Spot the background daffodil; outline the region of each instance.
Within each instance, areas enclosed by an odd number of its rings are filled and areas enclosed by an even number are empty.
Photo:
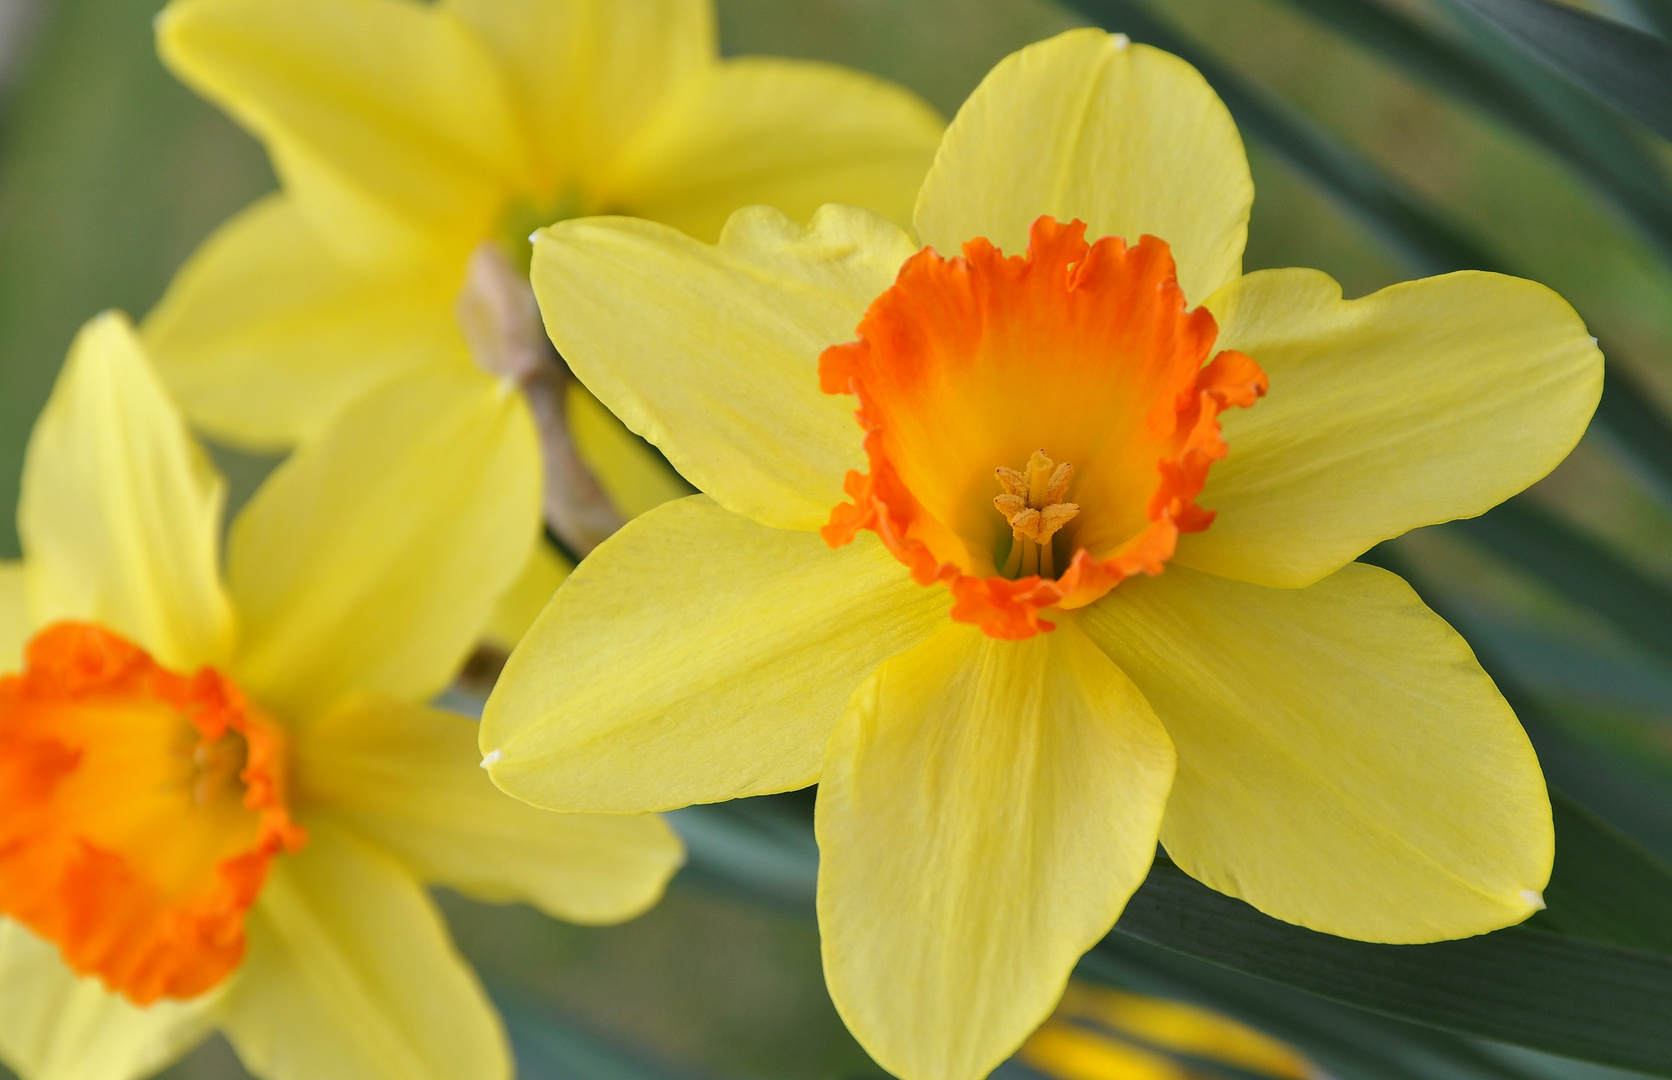
[[[506,799],[477,768],[472,722],[422,705],[449,682],[533,536],[531,501],[499,501],[474,482],[480,469],[516,472],[524,488],[536,482],[513,442],[534,437],[514,422],[431,432],[415,455],[391,460],[381,448],[390,426],[410,423],[438,396],[465,399],[464,416],[511,409],[491,388],[457,374],[411,383],[373,415],[356,411],[274,474],[232,526],[224,580],[218,562],[223,486],[166,397],[125,318],[106,314],[83,329],[30,443],[19,516],[26,558],[0,569],[0,679],[0,916],[0,1057],[28,1080],[118,1080],[150,1074],[220,1027],[255,1074],[282,1079],[509,1077],[512,1068],[498,1018],[421,884],[433,881],[486,900],[524,899],[561,918],[593,923],[623,920],[653,904],[681,859],[680,843],[657,817],[551,815]]]
[[[481,729],[496,783],[535,804],[570,810],[642,811],[818,784],[819,911],[826,976],[841,1015],[881,1065],[908,1080],[982,1076],[1050,1012],[1080,954],[1105,934],[1148,869],[1157,837],[1189,874],[1276,917],[1333,934],[1395,944],[1467,936],[1522,921],[1539,906],[1552,861],[1551,811],[1532,746],[1464,642],[1395,576],[1352,559],[1409,528],[1479,513],[1545,475],[1580,438],[1601,391],[1601,356],[1570,306],[1536,283],[1473,271],[1408,283],[1350,302],[1317,271],[1239,272],[1252,189],[1238,132],[1213,92],[1184,61],[1097,31],[1074,31],[1016,53],[997,67],[955,118],[917,202],[914,238],[872,212],[827,206],[804,228],[766,208],[739,212],[713,247],[656,224],[617,219],[560,223],[537,237],[533,276],[552,339],[594,393],[707,493],[656,509],[607,542],[569,579],[511,659]]]
[[[804,215],[826,200],[862,204],[904,223],[944,125],[916,96],[885,81],[832,65],[765,58],[718,59],[711,0],[177,0],[158,20],[158,49],[172,70],[263,139],[284,186],[222,227],[185,266],[143,328],[159,370],[192,422],[229,445],[279,449],[315,434],[348,402],[369,389],[431,370],[469,370],[472,355],[497,378],[508,375],[460,323],[461,295],[523,284],[533,228],[579,214],[628,213],[712,239],[732,209],[767,202]],[[618,515],[628,515],[689,489],[584,395],[576,395],[572,433],[589,463],[623,458],[632,464],[598,470]],[[617,523],[564,537],[581,554]],[[541,339],[531,301],[529,333]],[[552,580],[533,566],[531,582]]]

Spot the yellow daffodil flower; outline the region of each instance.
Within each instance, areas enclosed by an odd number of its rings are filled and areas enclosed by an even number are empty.
[[[1017,1057],[1037,1073],[1060,1080],[1206,1080],[1225,1075],[1227,1067],[1242,1074],[1280,1080],[1314,1080],[1325,1075],[1289,1047],[1223,1015],[1183,1003],[1071,982],[1056,1012],[1023,1045]]]
[[[532,538],[532,503],[499,501],[475,483],[482,469],[511,470],[530,489],[526,427],[492,423],[432,433],[411,457],[389,459],[381,443],[440,397],[463,399],[462,415],[505,413],[508,400],[458,373],[412,382],[374,414],[359,408],[277,470],[231,527],[224,580],[218,562],[224,485],[187,432],[124,318],[107,314],[81,333],[28,448],[19,518],[26,558],[1,570],[0,754],[0,1057],[27,1080],[126,1080],[158,1070],[218,1026],[253,1073],[278,1080],[509,1078],[510,1060],[498,1018],[421,884],[436,882],[489,901],[523,900],[580,923],[624,920],[654,903],[682,856],[679,843],[658,817],[549,815],[503,796],[478,769],[472,722],[422,705],[450,681]]]
[[[143,329],[161,374],[194,425],[232,446],[279,450],[311,436],[360,393],[432,370],[468,370],[473,352],[454,309],[474,286],[473,256],[525,271],[533,228],[579,214],[628,213],[712,239],[735,208],[763,202],[805,215],[827,200],[859,204],[905,223],[945,124],[922,100],[883,80],[830,65],[768,58],[719,59],[711,0],[172,0],[158,21],[158,47],[169,68],[264,140],[284,187],[224,225],[185,266]],[[687,489],[584,394],[568,405],[583,460],[630,460],[651,477],[602,475],[606,490],[621,515]],[[542,603],[561,571],[546,552],[527,574]]]
[[[538,234],[532,275],[551,337],[592,392],[707,494],[669,503],[633,521],[577,568],[512,656],[484,717],[481,742],[497,784],[537,805],[573,811],[640,811],[818,785],[819,909],[826,979],[844,1020],[881,1065],[907,1080],[968,1080],[990,1071],[1051,1012],[1079,955],[1108,932],[1150,865],[1157,838],[1187,873],[1282,920],[1370,942],[1427,942],[1519,923],[1540,906],[1553,855],[1551,810],[1532,746],[1466,644],[1394,575],[1352,560],[1373,545],[1414,527],[1481,512],[1549,472],[1582,434],[1601,392],[1601,357],[1573,309],[1540,284],[1475,271],[1408,283],[1353,301],[1315,270],[1240,271],[1252,185],[1234,122],[1202,78],[1177,57],[1085,29],[1021,50],[992,71],[951,124],[915,208],[916,237],[862,209],[823,207],[805,228],[764,207],[739,212],[713,247],[657,224],[609,218],[561,223]]]

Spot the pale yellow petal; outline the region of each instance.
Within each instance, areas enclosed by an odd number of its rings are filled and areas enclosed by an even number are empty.
[[[818,356],[829,345],[851,340],[867,305],[891,284],[914,245],[904,233],[881,217],[855,208],[826,207],[804,229],[771,208],[755,207],[735,214],[718,246],[703,245],[666,226],[629,219],[592,219],[561,223],[537,234],[532,278],[548,331],[569,364],[592,392],[631,429],[659,447],[682,475],[726,507],[770,526],[801,529],[819,528],[842,495],[845,471],[865,468],[852,398],[822,393],[817,376]]]
[[[363,698],[333,713],[296,744],[298,803],[328,807],[333,818],[402,860],[417,877],[490,902],[523,901],[567,921],[591,924],[618,922],[641,913],[655,902],[684,857],[681,842],[656,815],[570,815],[536,809],[499,791],[480,766],[476,723],[454,714],[380,698]]]
[[[281,449],[318,434],[345,404],[381,381],[430,365],[465,365],[470,361],[453,312],[461,266],[420,261],[409,265],[368,268],[344,259],[313,230],[293,199],[277,194],[261,200],[222,226],[180,270],[161,302],[146,318],[141,329],[159,373],[191,422],[223,443],[258,449]]]
[[[23,649],[32,632],[32,625],[28,616],[24,565],[16,561],[0,561],[0,673],[16,671],[21,664]]]
[[[232,611],[219,580],[218,554],[225,486],[166,395],[125,316],[111,312],[91,320],[80,332],[30,440],[23,472],[18,523],[26,558],[26,584],[32,625],[67,619],[96,621],[136,641],[169,666],[186,669],[224,661],[233,643]]]
[[[1270,393],[1252,409],[1232,410],[1222,418],[1230,455],[1213,467],[1199,502],[1219,514],[1209,530],[1182,539],[1177,561],[1215,573],[1276,586],[1300,586],[1315,582],[1377,543],[1416,527],[1479,514],[1540,479],[1565,457],[1583,433],[1602,392],[1603,358],[1578,315],[1554,291],[1530,281],[1473,271],[1399,284],[1358,300],[1343,301],[1337,283],[1318,271],[1292,269],[1257,272],[1227,287],[1208,302],[1221,326],[1220,346],[1245,351],[1270,377]]]
[[[513,99],[531,135],[544,189],[579,188],[648,122],[674,89],[714,64],[716,48],[712,0],[444,0],[444,5],[474,27],[493,50],[509,80]]]
[[[271,476],[237,519],[230,537],[228,580],[247,634],[235,668],[241,683],[259,700],[297,722],[318,716],[352,690],[379,692],[407,700],[427,700],[447,684],[475,643],[499,599],[524,566],[537,532],[539,470],[537,440],[523,400],[477,372],[466,370],[414,375],[358,399],[322,437],[303,446]]]
[[[1391,573],[1354,563],[1307,589],[1270,589],[1171,566],[1159,577],[1129,580],[1081,616],[1086,629],[1143,691],[1173,738],[1180,762],[1161,837],[1170,854],[1189,874],[1278,918],[1332,934],[1379,942],[1410,943],[1469,936],[1519,922],[1539,907],[1553,857],[1552,814],[1537,758],[1515,717],[1462,639]]]
[[[573,568],[566,559],[544,540],[543,533],[533,544],[523,570],[499,599],[482,634],[485,642],[509,652],[524,635]]]
[[[448,10],[405,0],[173,0],[157,21],[159,53],[172,71],[262,138],[283,181],[321,236],[354,256],[392,263],[439,251],[466,250],[494,225],[510,192],[528,183],[526,151],[492,55],[465,23]]]
[[[1148,233],[1170,244],[1187,301],[1195,305],[1239,274],[1253,189],[1242,142],[1228,111],[1195,69],[1173,55],[1090,28],[1067,32],[1012,54],[993,69],[956,115],[920,195],[914,220],[921,240],[950,257],[970,238],[986,237],[1010,255],[1025,251],[1030,224],[1041,215],[1086,221],[1090,238],[1113,234],[1134,243]]]
[[[438,911],[421,887],[393,858],[331,824],[312,817],[306,847],[275,862],[261,896],[248,918],[248,952],[240,975],[229,988],[222,1009],[224,1030],[252,1073],[275,1080],[509,1080],[510,1058],[498,1017],[470,968],[456,952]]]
[[[826,742],[850,695],[880,661],[920,641],[945,621],[946,591],[913,584],[904,568],[869,536],[834,552],[816,535],[763,527],[695,496],[651,510],[600,546],[572,574],[510,659],[484,712],[480,741],[496,783],[518,797],[552,809],[586,812],[649,811],[798,788],[817,780]]]
[[[10,920],[0,919],[0,1060],[27,1080],[139,1080],[168,1065],[211,1031],[216,993],[190,1002],[163,1001],[143,1010],[104,989],[96,980],[80,978],[62,963],[58,949]]]
[[[830,745],[816,803],[820,860],[818,906],[826,981],[845,1023],[880,1066],[910,1080],[981,1080],[1051,1014],[1080,955],[1107,934],[1150,866],[1175,761],[1169,738],[1138,691],[1069,618],[1052,633],[1017,642],[995,640],[955,623],[911,651],[885,662],[857,692]]]
[[[843,203],[868,208],[908,227],[918,191],[934,158],[945,124],[934,110],[910,92],[884,80],[834,65],[766,58],[744,58],[712,66],[678,91],[637,140],[627,146],[601,185],[597,198],[608,209],[667,223],[708,242],[716,239],[731,212],[745,205],[770,204],[800,222],[825,203]]]
[[[637,437],[577,382],[570,382],[566,402],[566,416],[576,451],[623,518],[635,517],[665,502],[691,494],[692,489],[653,448]]]

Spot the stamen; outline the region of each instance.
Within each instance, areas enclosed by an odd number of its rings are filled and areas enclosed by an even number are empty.
[[[998,467],[995,474],[1005,493],[995,497],[994,505],[1012,527],[1013,535],[1011,550],[1001,573],[1011,579],[1037,574],[1049,578],[1055,576],[1053,543],[1054,535],[1079,513],[1078,504],[1062,502],[1073,475],[1073,466],[1067,463],[1056,464],[1041,451],[1035,451],[1024,471]]]
[[[1000,467],[995,470],[998,481],[1008,495],[1019,497],[1025,500],[1028,493],[1028,483],[1027,478],[1021,471]]]

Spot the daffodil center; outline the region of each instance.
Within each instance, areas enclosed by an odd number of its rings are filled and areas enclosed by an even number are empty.
[[[1063,500],[1075,470],[1068,462],[1057,464],[1042,451],[1035,451],[1022,470],[998,467],[994,473],[1004,492],[994,498],[994,505],[1012,528],[1011,550],[1001,572],[1004,577],[1013,579],[1037,574],[1048,578],[1055,577],[1053,543],[1056,533],[1079,513],[1080,506]]]
[[[23,671],[0,678],[0,912],[56,944],[69,967],[144,1007],[162,998],[194,998],[222,982],[240,964],[244,949],[244,914],[255,901],[274,857],[302,846],[306,834],[291,821],[285,795],[286,745],[282,732],[247,702],[234,683],[208,667],[189,675],[167,670],[137,645],[96,624],[58,623],[31,639]]]
[[[532,234],[540,228],[583,215],[587,211],[580,193],[572,188],[566,188],[550,199],[517,198],[511,201],[501,214],[497,230],[499,243],[506,257],[516,271],[526,278],[532,262]]]
[[[1051,628],[1041,612],[1082,608],[1135,574],[1161,574],[1182,535],[1207,529],[1214,513],[1196,504],[1211,465],[1227,453],[1218,418],[1223,409],[1250,406],[1266,389],[1266,377],[1252,359],[1233,350],[1211,353],[1218,327],[1208,310],[1188,308],[1167,244],[1151,235],[1130,246],[1119,237],[1085,238],[1085,225],[1044,216],[1033,223],[1026,255],[1005,255],[985,239],[970,239],[953,259],[927,247],[906,261],[890,287],[869,304],[854,341],[829,347],[820,357],[820,385],[827,393],[853,393],[870,472],[848,474],[843,488],[853,501],[835,506],[822,534],[833,546],[850,541],[859,529],[872,529],[923,585],[944,583],[954,595],[951,618],[976,624],[994,638],[1019,639]],[[1010,467],[1045,440],[1072,468],[1038,452],[1019,468]]]
[[[247,790],[243,777],[248,757],[248,741],[240,732],[229,729],[216,738],[206,738],[193,727],[182,725],[176,737],[174,756],[183,761],[182,773],[193,804],[199,808],[224,802],[243,803]]]

